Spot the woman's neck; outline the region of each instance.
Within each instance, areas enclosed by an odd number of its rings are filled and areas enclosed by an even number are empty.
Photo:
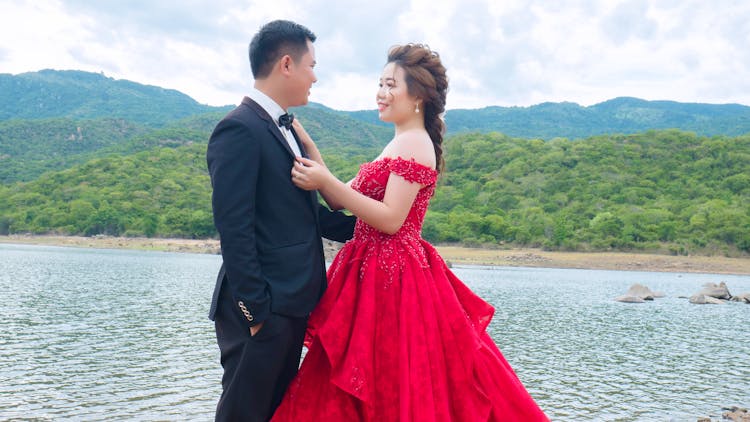
[[[396,123],[395,126],[395,135],[397,136],[405,132],[416,130],[426,130],[424,123],[420,116],[415,116],[407,121]]]

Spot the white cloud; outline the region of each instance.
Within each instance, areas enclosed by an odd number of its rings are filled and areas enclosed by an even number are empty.
[[[376,108],[375,98],[378,87],[378,79],[380,76],[380,71],[369,74],[363,74],[351,72],[347,73],[336,73],[332,77],[320,80],[312,88],[310,100],[325,105],[340,104],[333,108],[351,110],[371,110]]]
[[[80,27],[75,20],[62,12],[59,4],[52,2],[19,3],[11,1],[2,2],[0,18],[0,47],[6,52],[0,64],[3,73],[16,73],[39,70],[45,68],[68,67],[75,67],[78,63],[68,52],[69,47],[79,44],[87,35],[85,30]]]
[[[697,102],[750,104],[750,3],[724,0],[707,3],[699,0],[634,0],[630,1],[564,0],[556,3],[539,0],[428,0],[334,1],[308,0],[217,0],[98,2],[86,0],[0,0],[0,73],[18,73],[46,68],[102,71],[109,76],[181,90],[204,104],[235,104],[252,84],[247,57],[247,43],[265,21],[280,18],[295,20],[311,28],[319,36],[316,45],[318,82],[313,88],[311,99],[337,109],[372,109],[375,87],[389,47],[400,42],[425,42],[441,54],[450,76],[449,108],[471,108],[492,105],[529,105],[547,101],[571,101],[588,105],[618,96]]]

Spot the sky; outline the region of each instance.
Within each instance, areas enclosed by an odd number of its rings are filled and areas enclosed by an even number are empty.
[[[319,37],[315,43],[318,82],[312,88],[310,100],[338,110],[374,109],[378,79],[390,46],[411,42],[425,43],[440,54],[449,76],[448,109],[496,106],[528,106],[545,102],[573,102],[587,107],[622,95],[653,100],[750,105],[750,0],[711,0],[357,0],[0,0],[0,73],[16,74],[44,69],[74,69],[102,73],[108,77],[179,90],[205,105],[237,104],[253,84],[247,53],[248,43],[263,23],[276,19],[290,19],[309,27]]]

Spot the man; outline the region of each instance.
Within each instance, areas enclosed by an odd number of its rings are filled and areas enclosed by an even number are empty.
[[[291,172],[295,156],[306,155],[291,126],[287,108],[307,104],[310,87],[315,81],[315,35],[305,27],[289,21],[273,21],[263,26],[250,43],[249,54],[255,84],[249,95],[216,126],[208,144],[207,162],[213,188],[212,201],[215,224],[220,236],[223,261],[217,280],[209,317],[214,320],[224,374],[222,380],[223,391],[217,407],[216,421],[267,421],[280,402],[288,385],[297,372],[308,317],[326,287],[325,265],[321,236],[343,242],[352,236],[355,218],[332,212],[318,203],[316,192],[308,192],[293,186]]]

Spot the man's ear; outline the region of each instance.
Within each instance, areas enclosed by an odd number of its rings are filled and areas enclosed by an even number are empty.
[[[287,55],[285,55],[281,57],[277,63],[279,67],[280,72],[284,75],[288,75],[291,71],[293,63],[291,56]]]

